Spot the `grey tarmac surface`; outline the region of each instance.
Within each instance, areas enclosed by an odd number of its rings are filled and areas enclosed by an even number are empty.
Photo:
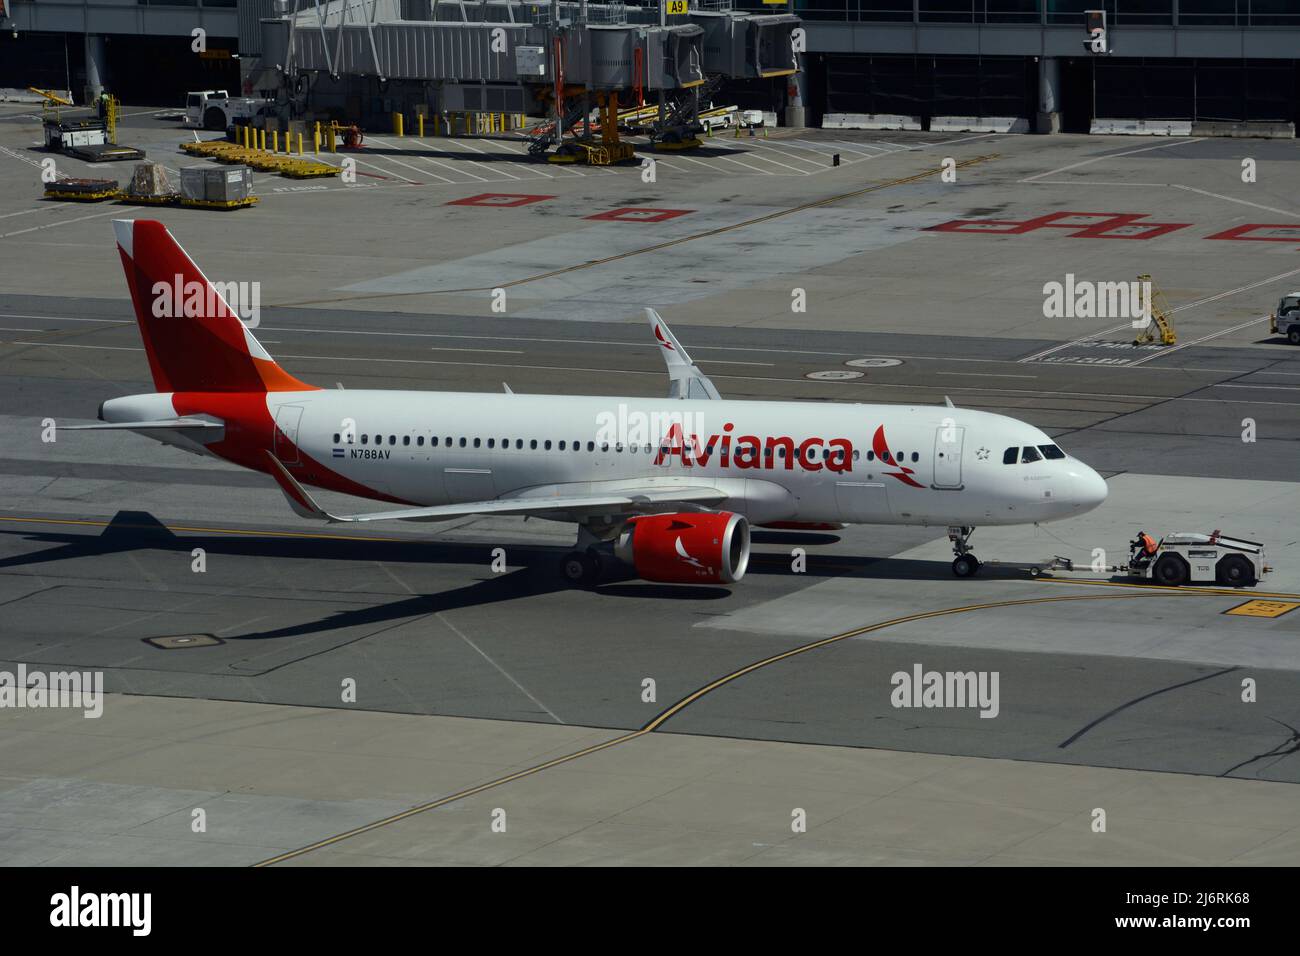
[[[132,210],[33,203],[29,120],[0,120],[0,374],[5,402],[0,410],[0,666],[103,668],[113,711],[132,701],[133,739],[152,741],[126,777],[96,770],[63,715],[7,712],[24,730],[5,738],[11,776],[0,791],[0,830],[28,854],[48,779],[85,789],[67,804],[70,834],[45,861],[110,860],[134,825],[106,812],[119,797],[94,787],[139,785],[145,805],[182,807],[233,784],[291,800],[269,817],[304,845],[566,747],[638,729],[676,700],[691,702],[635,745],[665,734],[725,760],[749,747],[809,746],[804,758],[758,756],[774,775],[820,765],[893,751],[910,760],[968,760],[981,779],[1014,779],[1027,799],[1060,784],[1052,765],[1149,781],[1148,816],[1180,820],[1163,844],[1136,842],[1112,857],[1066,840],[1031,861],[1160,862],[1181,844],[1194,862],[1297,862],[1293,820],[1253,843],[1185,826],[1154,773],[1177,773],[1186,800],[1240,801],[1238,787],[1295,785],[1300,737],[1300,611],[1268,619],[1223,614],[1253,594],[1132,589],[1090,573],[1036,580],[1014,563],[1121,550],[1134,530],[1225,529],[1267,541],[1277,573],[1260,590],[1300,603],[1296,481],[1300,353],[1269,337],[1258,319],[1289,286],[1293,244],[1205,238],[1235,225],[1294,221],[1295,144],[997,137],[947,145],[943,137],[822,133],[711,145],[697,164],[666,159],[653,185],[620,171],[536,169],[508,156],[517,143],[379,141],[365,159],[374,175],[416,177],[407,164],[447,180],[285,193],[267,177],[262,207],[237,216],[161,215],[209,274],[264,283],[258,338],[294,374],[322,385],[555,393],[661,395],[667,379],[637,308],[655,304],[727,396],[825,401],[940,403],[1004,412],[1036,423],[1112,480],[1112,500],[1081,522],[976,534],[977,554],[1010,562],[971,582],[952,579],[942,529],[867,527],[828,533],[759,532],[750,575],[736,588],[685,588],[616,580],[591,593],[560,589],[552,566],[572,531],[543,521],[461,521],[433,532],[382,527],[361,535],[298,522],[268,479],[127,436],[69,435],[43,444],[41,419],[92,420],[100,400],[150,388],[106,219]],[[204,780],[191,779],[157,735],[187,712],[263,705],[289,721],[298,707],[329,708],[336,728],[410,714],[498,727],[472,733],[482,764],[450,775],[435,754],[390,786],[393,766],[342,794],[313,774],[275,778],[244,741]],[[1151,271],[1169,296],[1184,348],[1133,349],[1115,320],[1044,320],[1041,285],[1068,272],[1103,281]],[[902,808],[872,824],[848,814],[809,861],[993,862],[996,848],[927,842]],[[1016,219],[1080,209],[1146,213],[1151,221],[1190,224],[1147,240],[1080,238],[1058,229],[997,237],[925,231],[951,219]],[[891,707],[891,674],[924,669],[999,672],[1001,713]],[[633,852],[654,835],[599,832],[583,850],[546,859],[700,860],[682,839],[657,856]],[[959,159],[998,155],[961,170],[957,184],[907,182],[758,225],[752,219],[919,174],[950,152]],[[479,842],[439,851],[448,817],[428,813],[413,861],[505,862]],[[540,826],[555,825],[587,781],[548,771],[530,778]],[[491,314],[486,293],[429,293],[429,283],[493,281],[493,268],[520,290],[505,315]],[[586,223],[594,209],[647,205],[694,210],[662,223]],[[480,192],[537,192],[560,199],[508,209],[443,205]],[[253,862],[255,852],[218,853],[161,840],[155,861]],[[583,813],[622,808],[628,769],[602,776]],[[885,626],[775,661],[696,698],[695,692],[756,662],[871,625]],[[148,114],[129,127],[154,156],[179,134]],[[863,357],[899,361],[846,382],[808,380]],[[164,651],[146,640],[210,634],[218,642]],[[1245,154],[1259,158],[1260,182],[1232,184]],[[544,725],[571,736],[514,750]],[[809,290],[808,313],[788,311],[793,286]],[[246,842],[268,851],[291,848],[253,831]],[[349,800],[311,823],[314,800]],[[354,850],[390,862],[403,853],[374,845]],[[835,149],[862,158],[834,170],[825,159]],[[807,549],[807,573],[791,573],[794,547]],[[357,680],[357,703],[339,701],[344,678]],[[491,572],[492,548],[506,549],[507,573]],[[529,280],[557,267],[581,267],[564,279]],[[1257,682],[1258,703],[1242,703],[1242,680]],[[204,548],[206,572],[192,572],[192,549]],[[1254,420],[1258,441],[1242,443],[1243,420]],[[670,780],[674,757],[645,776]],[[656,703],[642,700],[644,679],[655,680]],[[76,837],[90,825],[118,836]]]

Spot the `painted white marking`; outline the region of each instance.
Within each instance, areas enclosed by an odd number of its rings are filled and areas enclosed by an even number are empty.
[[[107,211],[74,218],[61,220],[7,233],[0,234],[0,239],[9,238],[34,232],[98,218],[109,216],[121,216],[123,211],[119,208],[114,208]]]
[[[1241,323],[1219,331],[1205,335],[1187,342],[1175,345],[1141,359],[1131,362],[1130,366],[1140,366],[1156,359],[1164,357],[1191,346],[1227,335],[1231,333],[1269,320],[1268,314],[1260,317]]]
[[[441,351],[466,352],[485,353],[512,354],[527,354],[522,350],[488,349],[464,347],[465,348],[455,347],[432,346],[430,350]]]
[[[435,616],[455,634],[474,650],[495,669],[535,704],[561,725],[565,722],[547,707],[467,636],[457,628],[446,618],[442,612],[438,612]]]
[[[1017,181],[1021,183],[1031,183],[1043,178],[1096,163],[1158,149],[1175,147],[1201,141],[1199,138],[1186,138],[1139,148],[1123,152],[1094,157]]]

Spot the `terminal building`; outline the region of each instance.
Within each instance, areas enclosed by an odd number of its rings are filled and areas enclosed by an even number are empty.
[[[1100,121],[1173,121],[1177,124],[1252,124],[1252,131],[1267,131],[1271,123],[1293,131],[1300,97],[1300,0],[800,0],[794,8],[806,25],[809,54],[804,65],[810,125],[820,125],[825,115],[948,117],[1020,118],[1039,131],[1089,132]],[[1093,9],[1105,13],[1105,53],[1091,52],[1085,12]]]
[[[797,77],[730,78],[715,95],[743,107],[777,111],[784,122],[845,127],[1091,132],[1233,133],[1293,135],[1300,96],[1300,0],[780,0],[690,0],[691,11],[732,9],[757,15],[793,12],[803,23],[801,71]],[[126,101],[181,106],[186,90],[220,88],[250,92],[264,82],[264,20],[288,13],[285,0],[195,0],[166,4],[151,0],[0,0],[0,87],[69,89],[81,100],[106,87]],[[541,21],[551,5],[487,0],[395,0],[402,20],[476,21],[520,14],[499,12],[509,6]],[[353,99],[367,115],[386,91],[386,82],[359,78]],[[654,17],[632,1],[599,5]],[[314,0],[297,0],[301,19],[314,10]],[[376,0],[348,0],[371,11]]]

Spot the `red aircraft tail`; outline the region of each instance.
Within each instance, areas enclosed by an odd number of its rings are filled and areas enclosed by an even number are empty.
[[[161,392],[254,392],[311,390],[315,388],[289,375],[267,353],[231,307],[225,293],[214,287],[161,223],[151,220],[115,220],[113,224],[137,319],[156,389]]]

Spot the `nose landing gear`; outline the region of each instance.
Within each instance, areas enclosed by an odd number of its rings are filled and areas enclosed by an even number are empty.
[[[969,541],[975,529],[971,527],[961,527],[949,526],[947,535],[952,543],[956,557],[952,564],[952,570],[954,575],[961,578],[973,577],[979,570],[981,563],[971,551]]]

